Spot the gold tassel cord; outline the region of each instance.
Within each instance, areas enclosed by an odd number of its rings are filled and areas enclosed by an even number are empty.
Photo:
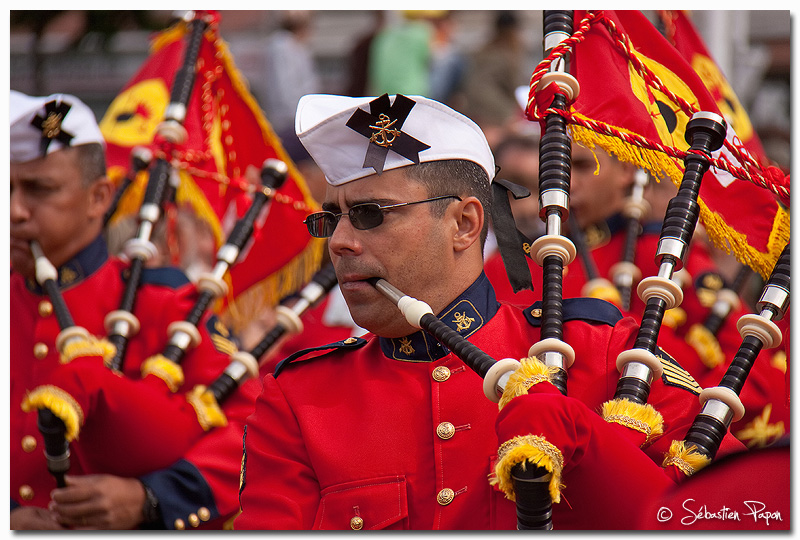
[[[494,473],[490,478],[490,483],[497,486],[511,501],[515,500],[511,471],[514,466],[522,464],[523,470],[529,464],[542,467],[552,474],[549,484],[549,491],[552,502],[556,503],[560,502],[560,490],[565,486],[561,484],[561,479],[564,462],[563,457],[559,449],[547,441],[544,437],[534,435],[516,436],[502,444],[498,450],[498,461],[495,466]]]
[[[192,391],[186,394],[186,400],[195,410],[199,423],[205,432],[215,427],[223,427],[227,425],[227,420],[226,416],[220,407],[212,392],[208,391],[204,385],[197,385]]]
[[[184,375],[181,367],[177,364],[168,359],[161,354],[157,354],[148,358],[141,366],[141,373],[143,378],[151,374],[163,380],[167,385],[171,392],[176,392],[184,382]]]
[[[642,446],[643,447],[662,435],[663,435],[663,419],[661,415],[651,404],[639,404],[624,398],[611,400],[602,405],[602,417],[608,422],[619,424],[644,434],[646,438]]]
[[[673,440],[662,464],[663,467],[673,465],[682,471],[686,476],[690,476],[709,464],[711,460],[706,456],[698,452],[694,446],[687,447],[685,441],[674,441]]]
[[[71,395],[62,389],[52,385],[44,385],[36,388],[25,396],[20,406],[24,412],[43,409],[48,409],[64,422],[66,428],[65,437],[68,442],[76,440],[84,421],[84,414],[81,407]]]
[[[550,382],[553,376],[556,372],[557,368],[547,366],[536,358],[526,358],[521,360],[521,366],[510,376],[500,400],[498,404],[500,411],[515,397],[527,394],[529,389],[536,384],[543,382]]]
[[[113,357],[116,351],[116,347],[105,339],[98,339],[90,335],[88,339],[72,339],[64,345],[63,349],[60,354],[60,364],[67,364],[75,359],[80,357],[99,356],[103,358],[104,364],[108,364]]]

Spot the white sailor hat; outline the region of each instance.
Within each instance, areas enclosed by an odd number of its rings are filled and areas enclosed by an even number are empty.
[[[387,170],[431,161],[461,159],[474,162],[485,170],[490,182],[495,177],[495,165],[493,155],[483,132],[471,119],[438,102],[421,96],[385,95],[378,97],[351,97],[332,95],[312,94],[303,96],[298,103],[295,125],[296,132],[300,140],[326,177],[329,184],[338,185]]]
[[[74,96],[66,94],[56,94],[40,97],[30,96],[11,89],[9,102],[10,110],[10,162],[17,163],[29,161],[67,147],[90,143],[99,143],[105,147],[105,143],[94,114],[88,106]]]

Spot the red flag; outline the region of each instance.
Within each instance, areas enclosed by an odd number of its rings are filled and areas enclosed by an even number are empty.
[[[258,314],[265,305],[273,306],[283,297],[308,280],[320,264],[324,243],[311,238],[302,222],[305,216],[317,207],[302,177],[289,158],[235,66],[227,45],[219,35],[217,14],[208,13],[209,26],[204,35],[197,64],[195,83],[184,123],[188,136],[184,143],[176,145],[168,157],[181,178],[176,193],[176,204],[191,209],[212,231],[216,248],[222,245],[235,222],[248,209],[254,188],[243,177],[248,165],[260,168],[266,158],[279,158],[289,166],[289,177],[255,225],[252,239],[242,251],[238,263],[232,267],[227,278],[230,291],[221,306],[225,319],[235,330]],[[129,153],[134,146],[149,146],[156,156],[164,156],[164,148],[155,137],[157,125],[163,118],[173,80],[182,63],[189,26],[182,21],[152,38],[150,56],[109,107],[100,125],[108,146],[107,153],[110,178],[122,178],[129,165]],[[141,172],[121,201],[113,220],[138,212],[148,174]]]
[[[684,137],[685,127],[693,112],[701,110],[720,113],[715,101],[693,69],[645,17],[639,11],[619,11],[591,12],[575,11],[576,31],[572,41],[571,71],[580,84],[580,93],[572,104],[568,117],[573,140],[591,148],[597,145],[621,159],[648,170],[656,177],[669,177],[676,185],[680,184],[684,170],[681,158],[689,146]],[[713,243],[766,277],[771,271],[789,237],[789,217],[770,191],[713,166],[699,190],[700,219]],[[713,154],[715,164],[727,167],[738,175],[756,175],[762,180],[768,174],[743,148],[733,128],[729,125],[727,140],[730,144]],[[533,101],[538,105],[529,112],[534,119],[540,118],[537,96],[538,68],[532,80]]]
[[[682,55],[701,79],[728,123],[732,125],[744,146],[759,163],[765,164],[769,163],[760,140],[751,123],[748,115],[729,83],[712,58],[705,44],[687,14],[681,10],[660,10],[658,13],[665,26],[665,37]]]

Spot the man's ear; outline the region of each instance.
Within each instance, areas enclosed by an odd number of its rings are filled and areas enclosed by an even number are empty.
[[[110,207],[112,203],[116,189],[115,185],[105,176],[103,176],[95,181],[89,189],[89,204],[88,213],[90,217],[102,217]]]
[[[455,206],[457,228],[453,237],[454,249],[457,251],[464,251],[475,243],[480,241],[480,236],[484,221],[484,208],[477,198],[469,196]]]

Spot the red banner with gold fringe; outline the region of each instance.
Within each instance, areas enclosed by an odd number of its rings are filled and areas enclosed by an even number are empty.
[[[278,158],[289,166],[289,177],[255,225],[253,235],[226,279],[230,290],[218,310],[235,330],[308,280],[321,262],[323,243],[311,238],[302,222],[306,215],[317,208],[301,175],[293,164],[249,90],[218,30],[219,15],[208,11],[205,15],[210,22],[200,49],[195,82],[184,123],[188,136],[184,142],[174,146],[167,157],[156,136],[156,129],[169,102],[170,88],[183,59],[189,27],[182,21],[154,36],[149,57],[110,105],[100,124],[107,146],[109,177],[120,180],[129,168],[130,152],[136,146],[148,146],[156,156],[169,159],[180,179],[175,198],[176,205],[189,209],[210,228],[216,249],[222,245],[235,222],[248,209],[255,187],[244,178],[248,166],[259,168],[267,158]],[[126,191],[110,223],[135,214],[141,202],[148,175],[143,171]]]
[[[682,158],[689,146],[684,137],[686,123],[694,112],[701,110],[720,113],[717,103],[688,62],[658,31],[642,13],[637,11],[574,11],[575,33],[533,72],[531,101],[528,110],[529,117],[536,120],[543,119],[547,102],[537,84],[553,57],[570,53],[570,68],[580,85],[580,92],[567,114],[573,140],[588,147],[599,146],[620,159],[648,170],[656,177],[668,177],[678,186],[684,173]],[[730,124],[725,146],[713,155],[712,168],[700,188],[700,219],[714,245],[729,253],[764,276],[768,276],[789,237],[789,214],[776,200],[775,193],[788,201],[788,180],[772,168],[765,167],[749,154]]]

